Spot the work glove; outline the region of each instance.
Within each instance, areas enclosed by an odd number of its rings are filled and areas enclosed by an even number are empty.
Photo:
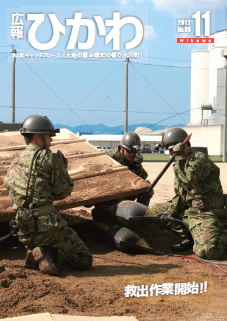
[[[143,161],[143,156],[139,153],[137,154],[136,154],[133,160],[134,160],[134,166],[136,170],[137,168],[137,171],[140,167]]]
[[[67,168],[68,164],[68,160],[67,159],[64,155],[59,149],[57,152],[57,155],[62,159],[64,163],[66,168]]]
[[[166,223],[168,223],[172,218],[170,213],[168,212],[161,212],[157,214],[159,215],[158,216],[161,222]]]
[[[185,152],[185,145],[181,144],[183,143],[181,142],[177,144],[173,147],[173,150],[174,154],[179,155],[184,154]]]

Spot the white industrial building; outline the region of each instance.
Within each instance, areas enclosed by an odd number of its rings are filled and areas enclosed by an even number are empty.
[[[193,146],[207,146],[209,155],[215,155],[219,156],[223,154],[224,113],[226,72],[225,68],[226,64],[226,60],[222,55],[222,51],[227,49],[227,30],[219,31],[211,35],[210,38],[214,38],[214,43],[209,43],[206,48],[197,46],[191,53],[191,121],[187,127],[183,127],[187,132],[193,134],[191,140]]]
[[[111,149],[116,149],[120,144],[121,139],[123,135],[105,135],[107,134],[99,135],[85,135],[85,134],[80,136],[80,138],[84,138],[88,142],[94,146],[101,146],[102,148],[108,146],[113,148]],[[158,143],[162,142],[162,135],[143,135],[139,134],[141,141],[141,150],[152,148]]]
[[[222,55],[223,49],[227,49],[227,30],[223,30],[211,35],[210,38],[214,38],[214,43],[208,44],[206,50],[198,47],[198,49],[191,52],[191,122],[189,125],[195,126],[202,125],[223,125],[224,121],[224,116],[223,118],[224,110],[225,84],[225,73],[226,59]]]

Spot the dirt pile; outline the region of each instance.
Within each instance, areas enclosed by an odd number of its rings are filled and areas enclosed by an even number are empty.
[[[134,316],[140,321],[159,320],[226,320],[226,274],[210,264],[204,265],[198,262],[188,259],[151,255],[130,255],[116,251],[103,244],[96,234],[82,232],[81,236],[93,254],[94,262],[93,267],[88,270],[77,272],[66,269],[61,271],[60,277],[50,277],[42,274],[37,270],[24,270],[23,263],[25,252],[24,247],[13,238],[1,245],[0,260],[0,314],[1,318],[47,312],[59,314],[101,316],[121,315]],[[149,278],[153,277],[162,279],[168,276],[174,281],[178,277],[201,277],[205,278],[212,277],[214,283],[213,304],[207,305],[179,305],[175,304],[167,305],[162,304],[154,305],[121,305],[123,294],[120,290],[120,282],[122,278],[127,276],[136,277],[141,276]],[[152,246],[158,250],[171,254],[171,245],[179,241],[179,238],[168,231],[164,231],[155,225],[150,225],[143,229],[143,234]],[[89,212],[83,210],[75,212],[77,218],[70,223],[75,224],[76,220],[78,224],[77,230],[80,231],[80,225],[91,218]],[[184,253],[195,258],[191,251]],[[73,215],[65,211],[63,215]]]
[[[60,277],[51,277],[41,274],[38,270],[32,271],[23,269],[25,249],[13,236],[10,241],[0,242],[0,314],[2,318],[45,312],[73,315],[105,316],[118,315],[135,316],[139,321],[168,320],[173,321],[180,320],[201,321],[226,320],[227,289],[227,274],[211,264],[203,264],[187,258],[151,255],[130,255],[113,250],[102,242],[96,234],[86,232],[82,226],[91,219],[90,210],[84,208],[79,211],[71,209],[62,212],[64,216],[73,227],[77,224],[77,230],[93,254],[94,261],[92,269],[76,272],[66,269],[62,271]],[[213,278],[213,303],[198,304],[166,304],[162,303],[146,305],[137,304],[131,305],[121,305],[123,293],[120,289],[121,279],[129,276],[133,278],[144,277],[164,280],[167,276],[174,282],[183,277],[187,280],[200,277],[205,280],[209,278]],[[171,246],[182,240],[169,231],[163,230],[154,224],[140,230],[153,248],[166,253],[171,253]],[[173,174],[170,168],[156,186],[154,196],[150,202],[164,201],[173,197]],[[144,165],[149,174],[149,178],[152,182],[164,166],[163,163],[145,163]],[[227,190],[227,183],[225,179],[227,175],[227,164],[219,164],[221,171],[221,178],[225,194]],[[192,251],[188,251],[181,254],[196,258]],[[227,254],[221,258],[221,262],[227,262]],[[227,270],[226,266],[221,267]]]

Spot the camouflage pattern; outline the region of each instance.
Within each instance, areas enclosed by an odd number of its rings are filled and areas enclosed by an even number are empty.
[[[143,179],[146,179],[148,176],[147,172],[145,170],[141,164],[141,166],[137,171],[135,170],[134,165],[134,161],[129,161],[122,157],[120,153],[119,149],[117,149],[112,152],[108,153],[108,157],[109,156],[115,160],[119,163],[124,166],[127,166],[129,169],[130,170]]]
[[[194,151],[190,149],[187,159],[182,156],[176,156],[176,163],[173,170],[177,172],[179,177],[189,191],[190,195],[180,184],[176,177],[173,185],[176,194],[170,202],[164,203],[157,203],[152,206],[152,208],[156,213],[163,212],[167,212],[171,213],[172,217],[177,218],[187,224],[195,242],[194,245],[193,250],[199,257],[207,259],[215,259],[224,253],[227,242],[227,230],[223,228],[225,222],[227,222],[227,214],[224,208],[198,210],[200,209],[190,207],[190,201],[194,198],[191,196],[208,195],[222,195],[223,192],[219,176],[220,170],[209,158],[206,154]],[[165,225],[168,228],[184,237],[188,232],[187,228],[174,221],[171,221]]]
[[[73,188],[73,182],[66,169],[62,158],[49,150],[45,157],[36,180],[32,200],[29,205],[29,209],[18,208],[16,219],[19,226],[19,230],[18,235],[19,239],[24,245],[32,248],[38,246],[47,245],[57,248],[59,256],[58,264],[67,264],[75,269],[85,268],[92,265],[92,257],[87,247],[78,236],[77,233],[67,226],[67,222],[61,217],[60,213],[54,210],[46,215],[36,218],[32,215],[34,210],[46,205],[53,203],[54,200],[60,200],[70,195]],[[33,180],[45,152],[45,149],[41,149],[34,144],[30,144],[12,163],[4,180],[4,183],[7,188],[13,204],[13,208],[26,207],[26,192],[31,163],[34,155],[39,148],[40,150],[37,155],[36,160],[33,164],[28,197],[30,194]]]
[[[140,167],[138,170],[135,169],[134,162],[133,160],[129,161],[122,157],[122,156],[120,153],[119,148],[112,152],[108,153],[108,155],[119,163],[124,166],[126,166],[134,173],[140,177],[145,180],[148,176],[148,175],[145,169],[144,169],[142,165]],[[143,201],[142,204],[148,206],[151,198],[153,194],[152,193],[146,197]],[[126,199],[130,200],[134,200],[142,195],[140,193],[140,195],[129,197]]]

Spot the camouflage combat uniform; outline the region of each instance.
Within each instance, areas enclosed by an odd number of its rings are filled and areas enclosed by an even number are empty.
[[[67,226],[67,222],[61,217],[60,213],[53,208],[51,212],[36,218],[33,216],[18,216],[18,211],[16,218],[19,225],[19,230],[18,235],[19,239],[25,246],[33,248],[39,246],[50,246],[58,249],[58,264],[62,265],[66,264],[76,270],[86,268],[92,265],[92,257],[87,247],[79,237],[75,231]],[[29,209],[38,209],[49,204],[53,204],[53,200],[60,200],[70,195],[73,188],[73,182],[68,173],[61,157],[49,150],[44,159],[39,171],[38,176],[35,182],[34,190],[31,203],[29,205]],[[31,176],[28,197],[31,192],[31,186],[41,161],[46,150],[40,148],[36,145],[30,144],[13,162],[3,182],[7,188],[13,204],[13,208],[26,207],[26,193],[31,164],[34,154],[40,149],[36,157],[36,161],[33,164],[33,169]]]
[[[219,257],[224,253],[227,242],[227,229],[223,228],[225,222],[227,222],[227,214],[224,208],[224,206],[210,209],[201,207],[197,208],[192,205],[192,200],[195,199],[201,195],[207,196],[212,195],[218,196],[223,195],[223,191],[219,176],[220,170],[209,158],[205,153],[194,152],[191,148],[186,159],[182,156],[176,156],[176,163],[173,168],[179,179],[175,176],[174,187],[176,194],[170,202],[164,203],[155,203],[152,208],[155,212],[169,212],[171,216],[180,220],[187,224],[194,239],[194,245],[193,250],[199,257],[207,259],[215,259]],[[167,227],[183,236],[187,233],[187,229],[179,225],[173,221],[167,224]],[[187,189],[187,190],[183,187],[182,182]]]
[[[119,163],[124,166],[126,166],[134,173],[140,177],[145,180],[148,176],[147,172],[146,171],[141,164],[140,168],[137,170],[135,170],[134,165],[134,160],[129,161],[123,158],[122,157],[118,148],[112,152],[108,153],[108,155]],[[150,201],[151,196],[147,196],[141,203],[147,206],[148,206]],[[134,200],[142,195],[136,195],[138,196],[127,197],[128,200]]]

